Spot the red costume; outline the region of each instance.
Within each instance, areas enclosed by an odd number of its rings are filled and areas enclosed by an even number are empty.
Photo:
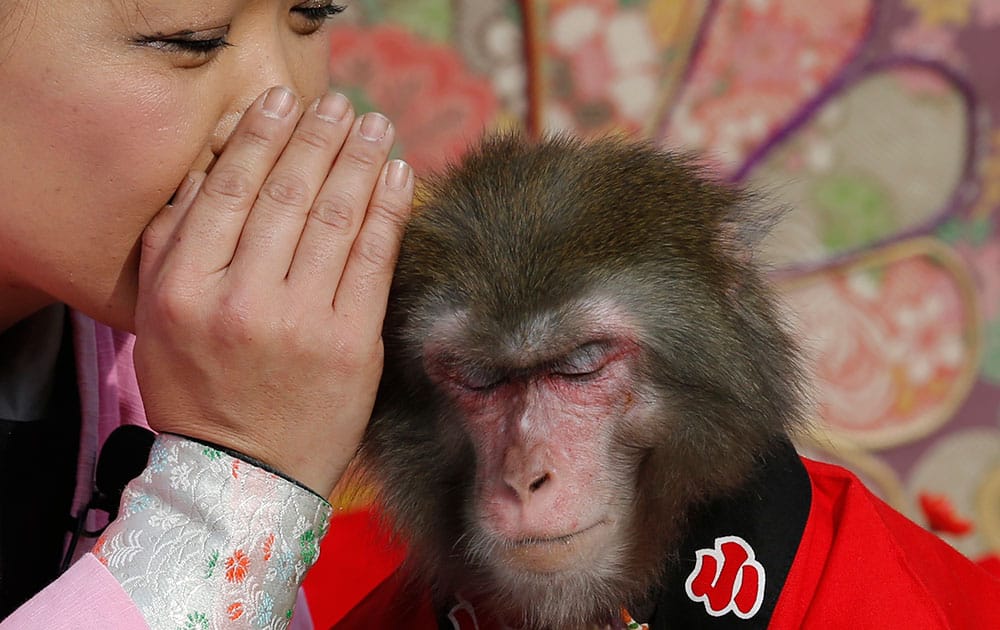
[[[786,444],[772,455],[745,488],[700,510],[681,550],[681,561],[666,568],[664,586],[652,612],[635,620],[655,630],[666,628],[761,628],[784,629],[902,628],[913,630],[948,628],[1000,628],[1000,581],[935,536],[904,517],[871,493],[853,474],[840,467],[800,458]],[[435,612],[428,597],[404,596],[395,570],[403,554],[370,535],[370,516],[363,512],[330,533],[322,551],[329,562],[320,561],[305,585],[317,627],[341,630],[399,628],[418,630],[491,630],[499,627],[494,621],[478,617],[474,605],[458,598]],[[366,577],[345,571],[345,562],[357,561]],[[346,598],[331,599],[330,593],[343,591],[345,583],[355,590]]]

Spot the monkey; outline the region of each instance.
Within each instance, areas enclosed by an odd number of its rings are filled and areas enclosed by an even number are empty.
[[[360,449],[361,468],[377,489],[376,502],[387,526],[408,544],[407,580],[428,587],[438,611],[462,601],[504,627],[546,630],[623,627],[622,611],[655,619],[649,627],[712,627],[717,620],[750,620],[763,607],[773,611],[811,509],[810,479],[790,441],[807,426],[809,385],[798,343],[757,249],[780,212],[751,190],[715,178],[695,157],[617,136],[585,140],[557,134],[536,141],[510,131],[490,136],[445,171],[426,180],[402,242],[383,329],[384,367],[374,410]],[[730,552],[741,554],[739,592],[724,608],[713,599],[720,579],[707,568],[728,561]],[[735,537],[712,528],[717,521],[756,532]],[[685,621],[680,609],[701,610],[703,621]],[[779,552],[760,552],[772,540]]]
[[[385,365],[376,405],[362,448],[362,460],[374,476],[392,527],[404,532],[419,573],[430,576],[437,592],[475,591],[515,627],[581,628],[608,625],[621,605],[638,606],[655,589],[692,506],[738,486],[760,456],[803,421],[803,392],[798,350],[781,320],[772,291],[751,252],[769,218],[746,192],[704,176],[691,158],[659,150],[650,144],[607,138],[586,142],[561,135],[533,144],[514,132],[489,138],[444,176],[427,181],[400,251],[384,327]]]

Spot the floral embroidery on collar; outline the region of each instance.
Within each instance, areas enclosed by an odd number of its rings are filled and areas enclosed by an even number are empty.
[[[626,610],[622,607],[621,611],[621,615],[624,626],[627,630],[649,630],[649,626],[648,624],[636,622]]]
[[[447,618],[455,630],[492,630],[495,626],[485,620],[478,620],[474,605],[457,593],[455,606],[449,611]],[[649,630],[649,624],[636,622],[623,606],[620,611],[622,625],[615,624],[615,628],[623,628],[627,630]],[[505,630],[512,630],[504,626],[500,626]]]

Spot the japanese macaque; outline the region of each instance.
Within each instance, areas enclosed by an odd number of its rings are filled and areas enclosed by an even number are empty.
[[[799,425],[802,417],[801,373],[795,347],[752,251],[771,219],[750,194],[705,176],[691,159],[619,138],[584,141],[561,137],[534,142],[509,133],[489,138],[456,166],[429,182],[403,242],[384,330],[386,368],[362,453],[381,490],[380,501],[391,524],[410,543],[412,572],[428,582],[440,597],[466,592],[511,627],[576,629],[609,625],[623,605],[640,608],[655,595],[692,509],[740,486],[758,459]]]

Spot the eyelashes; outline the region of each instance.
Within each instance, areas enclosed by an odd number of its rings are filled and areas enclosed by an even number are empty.
[[[228,32],[227,26],[221,35],[206,38],[203,33],[198,33],[191,31],[182,31],[169,36],[156,35],[139,37],[135,40],[136,44],[153,48],[167,52],[187,53],[196,56],[205,56],[232,45],[226,39]],[[218,32],[218,28],[212,32]]]
[[[185,30],[169,35],[158,34],[138,37],[133,41],[138,45],[146,46],[167,52],[180,53],[196,58],[207,57],[233,45],[227,39],[229,26],[199,32]],[[347,6],[326,1],[322,2],[308,2],[292,7],[291,12],[296,19],[293,28],[301,35],[310,35],[318,31],[325,23],[345,10]]]
[[[330,3],[322,3],[317,6],[312,6],[305,4],[294,7],[292,11],[300,15],[307,20],[319,25],[344,11],[347,6]]]
[[[443,379],[462,390],[479,394],[488,394],[513,380],[536,376],[555,377],[563,381],[582,383],[598,378],[606,366],[616,359],[615,353],[616,346],[612,341],[599,340],[582,344],[564,355],[552,361],[527,368],[509,369],[494,366],[472,365],[463,365],[458,362],[443,361],[438,372]]]

